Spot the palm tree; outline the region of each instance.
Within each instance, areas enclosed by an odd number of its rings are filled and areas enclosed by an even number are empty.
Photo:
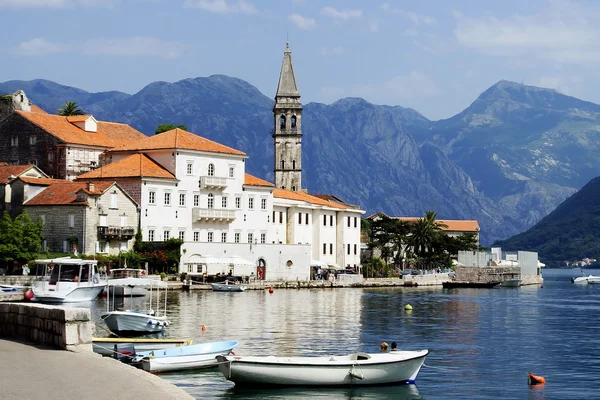
[[[59,108],[58,111],[58,115],[64,116],[68,116],[85,115],[84,111],[78,108],[78,106],[76,102],[66,102],[63,108]]]
[[[414,254],[421,256],[426,256],[432,249],[432,245],[443,227],[447,227],[448,226],[435,220],[437,215],[434,211],[427,211],[424,217],[417,220],[413,225],[412,234],[410,238]]]

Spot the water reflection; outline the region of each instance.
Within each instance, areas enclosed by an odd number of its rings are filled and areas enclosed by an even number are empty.
[[[415,385],[401,385],[397,386],[362,387],[344,388],[293,388],[261,389],[239,388],[235,386],[228,389],[218,398],[223,399],[267,399],[271,400],[290,399],[307,399],[318,398],[336,400],[369,399],[388,399],[392,400],[415,399],[423,399]]]

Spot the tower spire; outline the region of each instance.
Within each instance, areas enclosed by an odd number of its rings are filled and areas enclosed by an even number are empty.
[[[300,191],[302,187],[302,145],[301,140],[302,136],[301,125],[302,107],[294,73],[289,42],[286,41],[286,47],[284,54],[280,76],[273,109],[274,117],[274,127],[272,135],[274,139],[274,180],[277,188],[295,191]]]

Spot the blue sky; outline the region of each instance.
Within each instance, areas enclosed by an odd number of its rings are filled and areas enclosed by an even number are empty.
[[[112,90],[134,93],[153,81],[171,81],[215,74],[224,74],[247,80],[268,97],[274,97],[285,43],[289,39],[297,79],[303,103],[314,101],[328,103],[347,96],[362,97],[373,103],[412,107],[431,119],[448,118],[464,109],[485,89],[502,79],[556,89],[564,93],[600,104],[600,1],[511,1],[456,0],[452,1],[263,0],[0,0],[0,81],[42,78],[94,92]]]

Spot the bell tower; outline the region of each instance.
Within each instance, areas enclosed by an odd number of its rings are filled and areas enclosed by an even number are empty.
[[[299,192],[301,188],[302,162],[302,138],[301,123],[302,107],[293,68],[289,43],[286,42],[282,66],[273,110],[274,116],[274,128],[272,136],[274,140],[274,179],[276,188]]]

